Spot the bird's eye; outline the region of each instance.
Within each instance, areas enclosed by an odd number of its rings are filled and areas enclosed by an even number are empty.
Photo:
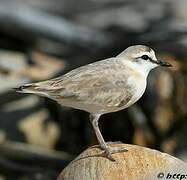
[[[143,59],[146,60],[150,59],[149,58],[149,56],[148,55],[144,55],[140,57]]]

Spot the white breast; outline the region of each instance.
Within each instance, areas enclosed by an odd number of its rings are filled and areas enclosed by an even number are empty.
[[[133,95],[129,102],[125,105],[122,109],[126,108],[130,106],[140,99],[141,97],[144,93],[146,88],[147,82],[147,77],[149,72],[145,71],[143,70],[145,69],[140,69],[140,67],[135,64],[131,62],[127,62],[129,61],[125,62],[125,65],[128,66],[129,66],[129,68],[133,69],[134,72],[137,72],[135,73],[133,73],[129,74],[129,77],[127,81],[128,81],[127,83],[131,86],[133,86]]]

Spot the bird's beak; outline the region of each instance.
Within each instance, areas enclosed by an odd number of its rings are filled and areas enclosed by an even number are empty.
[[[169,63],[161,60],[157,60],[157,64],[161,66],[167,67],[171,67],[173,66]]]
[[[161,66],[167,67],[171,67],[173,66],[169,63],[161,60],[154,60],[150,59],[151,62],[157,64]]]

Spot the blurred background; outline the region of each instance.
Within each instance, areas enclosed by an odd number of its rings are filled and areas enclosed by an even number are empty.
[[[166,60],[172,64],[174,68],[166,69],[158,68],[151,73],[148,79],[148,86],[143,98],[130,108],[119,112],[103,115],[100,120],[100,127],[106,141],[120,141],[156,149],[178,157],[187,162],[187,52],[187,0],[78,0],[4,0],[0,0],[0,180],[54,180],[65,166],[75,157],[86,148],[97,143],[94,133],[88,119],[88,113],[78,110],[62,107],[49,99],[32,95],[17,94],[11,89],[25,83],[40,81],[56,77],[82,65],[109,57],[115,56],[130,45],[139,44],[144,44],[153,48],[161,58]]]

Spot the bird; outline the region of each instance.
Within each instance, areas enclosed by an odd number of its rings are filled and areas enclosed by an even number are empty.
[[[115,152],[105,141],[99,128],[98,121],[101,115],[118,111],[125,109],[132,105],[139,100],[145,91],[147,84],[147,78],[150,71],[158,66],[169,67],[173,66],[170,63],[157,59],[154,50],[147,46],[143,45],[134,45],[127,48],[118,55],[117,56],[94,62],[77,68],[59,77],[39,82],[26,84],[14,89],[20,93],[30,93],[51,98],[60,104],[60,105],[82,110],[86,111],[90,113],[90,121],[92,125],[100,147],[103,150],[106,157],[115,162],[115,159],[111,156]]]

